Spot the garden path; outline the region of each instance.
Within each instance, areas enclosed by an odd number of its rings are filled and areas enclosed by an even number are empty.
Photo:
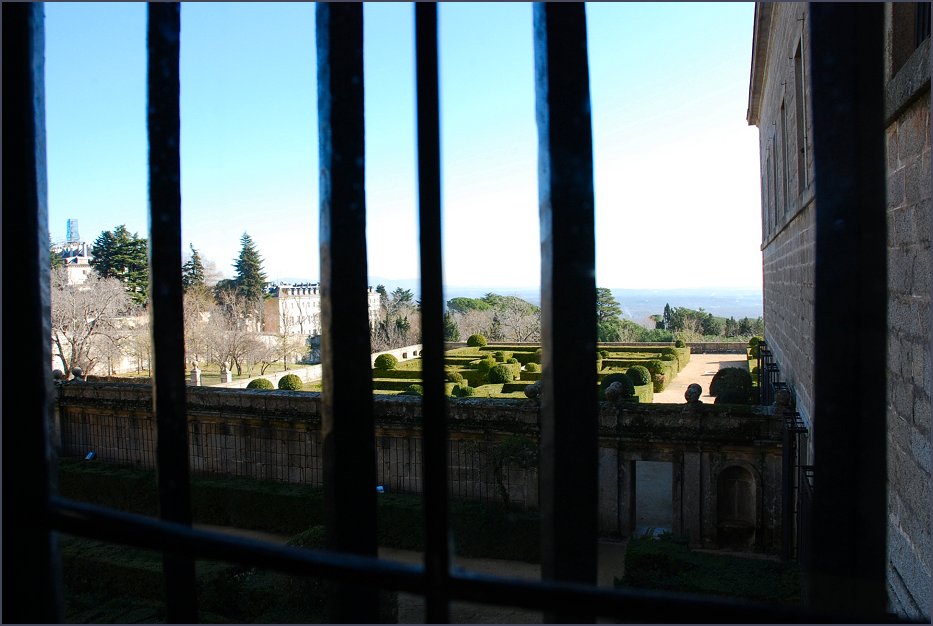
[[[694,383],[700,384],[703,388],[703,394],[700,399],[705,403],[713,403],[715,399],[709,395],[709,385],[713,375],[722,367],[746,367],[747,359],[741,354],[691,354],[690,360],[686,367],[680,372],[666,389],[662,392],[654,394],[653,403],[685,403],[684,393],[689,384]]]

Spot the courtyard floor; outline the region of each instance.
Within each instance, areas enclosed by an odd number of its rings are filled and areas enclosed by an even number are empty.
[[[723,367],[746,367],[747,360],[743,354],[691,354],[690,360],[686,367],[680,372],[666,389],[662,392],[654,394],[654,403],[685,403],[684,394],[688,386],[693,383],[700,384],[703,389],[703,394],[700,399],[705,403],[713,403],[715,399],[709,395],[709,384],[716,372]]]

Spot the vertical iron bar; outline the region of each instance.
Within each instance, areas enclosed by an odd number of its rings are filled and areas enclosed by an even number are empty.
[[[3,622],[57,622],[63,620],[57,543],[49,528],[47,512],[54,476],[52,470],[54,455],[50,438],[51,406],[54,396],[51,379],[50,267],[46,172],[44,62],[44,10],[41,4],[2,4],[3,92],[3,230],[7,235],[3,241],[3,291],[9,302],[15,301],[15,314],[8,308],[3,324],[3,336],[23,341],[26,349],[17,351],[15,360],[6,358],[14,352],[6,349],[3,360],[8,372],[26,374],[15,379],[2,379],[19,392],[4,401],[3,440]]]
[[[878,364],[886,363],[886,316],[887,296],[884,127],[883,122],[883,7],[879,4],[846,4],[810,3],[810,35],[816,220],[814,306],[814,401],[813,422],[814,464],[818,468],[813,497],[812,563],[810,597],[815,607],[881,617],[886,609],[886,383],[878,384]]]
[[[152,355],[153,407],[157,428],[156,454],[160,516],[165,520],[190,525],[192,520],[190,496],[190,478],[184,361],[184,347],[181,264],[180,112],[179,103],[180,3],[155,3],[148,5],[148,75],[147,82],[148,112],[150,227],[149,248]],[[165,552],[163,559],[166,594],[166,621],[174,623],[194,623],[198,620],[194,559]]]
[[[323,343],[322,435],[324,442],[324,484],[329,546],[337,550],[373,557],[377,554],[375,441],[370,357],[365,224],[365,190],[363,28],[362,4],[316,4],[320,194],[320,242]],[[377,594],[371,589],[342,584],[337,591],[335,620],[345,622],[373,622],[378,620]]]
[[[534,44],[538,146],[539,210],[541,235],[543,374],[541,444],[542,578],[596,584],[597,488],[597,413],[596,372],[593,363],[596,347],[596,308],[593,173],[585,11],[583,3],[535,3],[534,8]],[[547,616],[545,621],[592,621],[594,617],[579,614]]]
[[[424,395],[422,400],[423,456],[422,472],[425,509],[426,541],[425,563],[427,586],[425,620],[429,623],[445,623],[449,621],[448,588],[449,557],[447,547],[448,510],[447,461],[447,422],[443,364],[444,359],[443,294],[439,112],[437,6],[430,3],[415,3],[418,164],[420,242],[422,350]]]

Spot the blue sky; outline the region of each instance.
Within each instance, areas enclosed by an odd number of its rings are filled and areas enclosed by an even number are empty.
[[[595,3],[587,5],[595,170],[598,285],[616,288],[761,287],[758,130],[745,124],[753,17],[752,3]],[[269,279],[318,279],[317,124],[313,3],[210,3],[182,4],[182,194],[184,247],[191,243],[226,276],[231,276],[241,234],[247,230],[259,246]],[[531,8],[530,3],[455,3],[439,6],[445,279],[449,286],[534,287],[540,278]],[[53,239],[64,240],[67,218],[77,218],[85,242],[121,223],[144,237],[147,231],[145,95],[145,5],[140,3],[46,3],[46,73],[50,223]],[[418,276],[412,4],[375,3],[364,6],[367,149],[368,262],[370,274],[391,280]]]

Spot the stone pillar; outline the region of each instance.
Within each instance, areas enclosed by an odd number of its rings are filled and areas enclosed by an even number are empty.
[[[635,520],[636,486],[636,461],[621,458],[618,464],[619,472],[619,482],[618,511],[620,531],[623,537],[632,537],[636,526]]]
[[[703,498],[701,476],[701,456],[699,452],[688,452],[683,453],[682,474],[682,488],[681,513],[683,522],[683,533],[688,539],[691,546],[701,545],[701,511]]]
[[[195,363],[190,373],[191,379],[191,383],[195,386],[201,386],[202,384],[201,375],[201,371]]]

